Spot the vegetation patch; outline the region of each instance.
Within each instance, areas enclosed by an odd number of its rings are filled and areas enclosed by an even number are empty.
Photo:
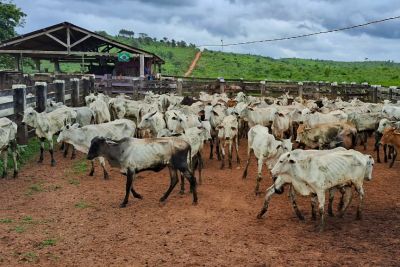
[[[29,196],[34,194],[35,193],[42,192],[44,191],[43,184],[40,184],[36,183],[31,185],[27,188],[26,195],[30,195]]]
[[[0,223],[3,224],[8,224],[13,222],[13,219],[7,218],[2,218],[4,219],[0,219]]]
[[[40,244],[41,249],[42,248],[50,246],[52,246],[56,245],[57,241],[56,239],[45,239],[47,240],[43,240]]]
[[[25,252],[27,253],[23,253],[19,255],[19,260],[24,262],[33,263],[37,263],[39,259],[39,255],[37,253],[33,252]]]
[[[80,184],[80,180],[79,180],[75,178],[72,178],[68,180],[69,184],[76,185],[74,186],[79,186]]]
[[[23,233],[27,230],[26,229],[25,227],[21,225],[18,225],[14,227],[13,230],[17,233]]]
[[[87,161],[83,160],[83,161],[81,160],[77,162],[76,161],[73,165],[73,169],[72,167],[74,174],[81,174],[87,172],[88,165],[87,167]]]
[[[92,206],[83,200],[80,200],[79,202],[75,204],[75,207],[81,209],[85,209],[91,207],[92,207]]]

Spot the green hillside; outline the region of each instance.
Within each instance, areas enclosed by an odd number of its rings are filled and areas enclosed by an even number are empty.
[[[205,50],[192,74],[195,77],[208,77],[241,78],[249,80],[255,79],[308,81],[317,81],[358,82],[356,83],[367,82],[372,84],[391,85],[400,85],[400,64],[392,62],[342,62],[292,58],[282,59],[274,59],[270,57],[266,57],[254,55],[230,53],[225,53],[217,51]],[[119,41],[155,53],[167,62],[162,67],[162,74],[169,75],[183,76],[187,70],[195,55],[198,50],[193,44],[187,44],[182,41],[169,40],[166,38],[159,40],[150,37],[142,33],[140,37],[112,36],[104,32],[98,32],[101,34]],[[65,72],[80,72],[80,68],[79,64],[62,64],[61,69]],[[47,68],[50,73],[53,69],[53,65],[45,62],[41,64],[43,69]],[[33,65],[27,61],[25,71],[29,72],[33,72]]]

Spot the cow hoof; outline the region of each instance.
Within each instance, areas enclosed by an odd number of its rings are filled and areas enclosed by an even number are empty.
[[[198,204],[198,202],[197,201],[193,201],[192,204],[193,206],[197,206]]]
[[[166,199],[163,197],[161,197],[159,201],[161,204],[164,204]]]
[[[54,167],[56,165],[56,161],[54,160],[51,161],[51,166]]]
[[[125,208],[127,204],[128,203],[124,203],[124,202],[120,204],[119,207],[121,208]]]
[[[304,221],[305,219],[306,218],[302,215],[299,215],[298,217],[300,221]]]
[[[179,193],[180,195],[184,195],[184,190],[180,190]],[[161,200],[160,199],[160,201],[161,201]]]
[[[14,171],[13,178],[16,178],[18,175],[18,171]]]
[[[138,194],[134,197],[141,200],[143,200],[143,196],[139,194]]]
[[[260,213],[257,215],[257,219],[262,219],[263,216],[264,215]]]
[[[94,171],[92,171],[87,175],[92,176],[94,175]]]
[[[103,180],[109,180],[109,175],[108,174],[104,174],[103,178],[105,179]],[[91,173],[88,175],[93,176],[93,174]]]
[[[36,162],[38,163],[42,163],[43,161],[43,159],[40,159]]]
[[[76,158],[76,155],[72,155],[71,157],[71,161],[72,160]]]

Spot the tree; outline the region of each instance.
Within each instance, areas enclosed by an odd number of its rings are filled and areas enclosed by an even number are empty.
[[[2,41],[13,37],[16,35],[15,28],[15,27],[19,26],[23,26],[24,22],[24,18],[26,15],[25,13],[21,11],[21,9],[11,2],[5,3],[2,1],[0,1],[0,41]]]
[[[24,26],[24,19],[26,15],[21,9],[11,2],[6,2],[0,0],[0,41],[4,41],[17,35],[15,28],[18,26]],[[5,56],[0,56],[0,68],[10,68],[13,64],[12,58]]]

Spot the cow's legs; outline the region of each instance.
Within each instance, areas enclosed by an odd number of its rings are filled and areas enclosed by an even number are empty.
[[[232,142],[234,141],[230,140],[229,139],[228,148],[228,158],[229,168],[232,169]]]
[[[221,146],[220,141],[218,137],[216,137],[216,146],[215,150],[217,155],[217,160],[221,160],[221,156],[222,157],[221,155],[220,146]]]
[[[333,211],[333,204],[334,196],[337,190],[337,189],[338,188],[334,187],[330,189],[329,190],[329,194],[328,211],[328,215],[332,217],[334,216]]]
[[[395,161],[397,157],[397,151],[395,150],[393,150],[392,159],[391,164],[390,162],[389,168],[392,168]]]
[[[196,179],[190,171],[187,168],[182,170],[181,169],[182,175],[184,175],[189,182],[190,184],[190,191],[192,192],[193,198],[193,205],[196,205],[198,201],[196,185]]]
[[[359,206],[358,204],[356,219],[360,220],[361,218],[362,220],[362,208],[364,196],[364,190],[362,186],[363,185],[355,185],[357,193],[358,193],[359,197]]]
[[[2,158],[3,162],[3,169],[2,178],[5,178],[7,174],[7,170],[8,156],[8,149],[6,148],[2,150],[1,153]]]
[[[344,214],[348,207],[351,202],[352,198],[352,190],[351,186],[345,186],[347,187],[343,188],[344,192],[342,192],[341,208],[340,209],[338,215],[338,217],[343,217]]]
[[[210,150],[209,159],[213,159],[213,152],[214,144],[214,140],[212,137],[210,141],[209,140],[210,144]]]
[[[292,185],[290,185],[289,188],[289,197],[292,204],[292,206],[297,216],[300,220],[304,220],[304,217],[299,209],[297,205],[296,198],[295,190],[294,189]]]
[[[258,159],[257,166],[257,176],[256,181],[255,194],[258,195],[259,193],[260,181],[261,183],[262,177],[262,172],[263,162],[264,160],[262,156]]]
[[[171,168],[173,167],[169,167],[170,169],[170,185],[168,189],[160,199],[160,202],[164,202],[168,197],[169,195],[172,191],[178,182],[177,171],[178,170]]]
[[[63,157],[65,158],[67,157],[70,144],[63,142],[62,141],[63,153]]]
[[[51,157],[51,166],[54,167],[56,163],[56,161],[54,159],[54,149],[53,151],[54,146],[53,139],[50,139],[49,142],[49,150]]]
[[[367,148],[367,146],[368,134],[365,130],[363,134],[363,138],[364,152]]]
[[[44,158],[43,153],[44,155],[44,144],[45,138],[40,138],[40,157],[38,161],[38,163],[42,163]]]
[[[129,194],[131,190],[134,177],[134,172],[133,172],[128,168],[126,177],[127,177],[126,185],[126,189],[125,196],[123,201],[120,205],[121,208],[124,208],[128,202],[129,196]]]
[[[76,158],[76,150],[74,146],[72,146],[72,149],[71,160]]]
[[[274,184],[268,188],[266,193],[264,202],[263,206],[261,210],[257,216],[258,219],[261,219],[263,215],[267,212],[269,204],[270,201],[273,194],[275,194],[275,189]]]
[[[18,174],[18,150],[17,141],[15,140],[14,139],[11,143],[11,147],[13,160],[13,164],[14,170],[13,177],[16,178]]]
[[[221,159],[221,164],[220,169],[223,169],[225,164],[225,144],[220,145],[222,144],[220,144],[219,149],[220,149]]]
[[[242,179],[245,179],[247,177],[248,167],[249,166],[252,154],[251,152],[252,150],[250,146],[249,145],[247,152],[247,160],[246,164],[242,177]]]
[[[180,192],[178,192],[182,195],[183,195],[185,191],[185,187],[184,183],[185,183],[183,174],[181,172],[180,176],[181,184]],[[172,175],[171,172],[170,170],[170,175]]]
[[[94,174],[95,169],[94,164],[94,160],[91,160],[91,169],[89,175],[89,176],[93,176]]]
[[[240,164],[240,159],[238,149],[239,151],[239,139],[237,135],[236,135],[235,139],[236,138],[235,146],[236,154],[237,164]]]
[[[199,151],[196,157],[197,159],[197,165],[199,176],[199,184],[202,184],[202,177],[203,161],[202,156],[200,151]],[[194,171],[193,172],[194,174]]]
[[[311,198],[311,202],[312,214],[312,220],[316,220],[316,209],[317,201],[317,197],[314,193]]]
[[[386,163],[388,158],[387,157],[387,145],[385,145],[387,144],[383,145],[384,157],[384,162]]]
[[[325,224],[325,216],[324,212],[325,200],[325,192],[318,192],[317,195],[319,207],[319,211],[320,221],[319,231],[322,232],[324,230]]]
[[[99,157],[99,161],[103,170],[103,177],[105,180],[109,179],[109,175],[107,171],[106,172],[105,163],[105,159],[103,157]],[[93,173],[94,171],[94,166],[93,168]]]

